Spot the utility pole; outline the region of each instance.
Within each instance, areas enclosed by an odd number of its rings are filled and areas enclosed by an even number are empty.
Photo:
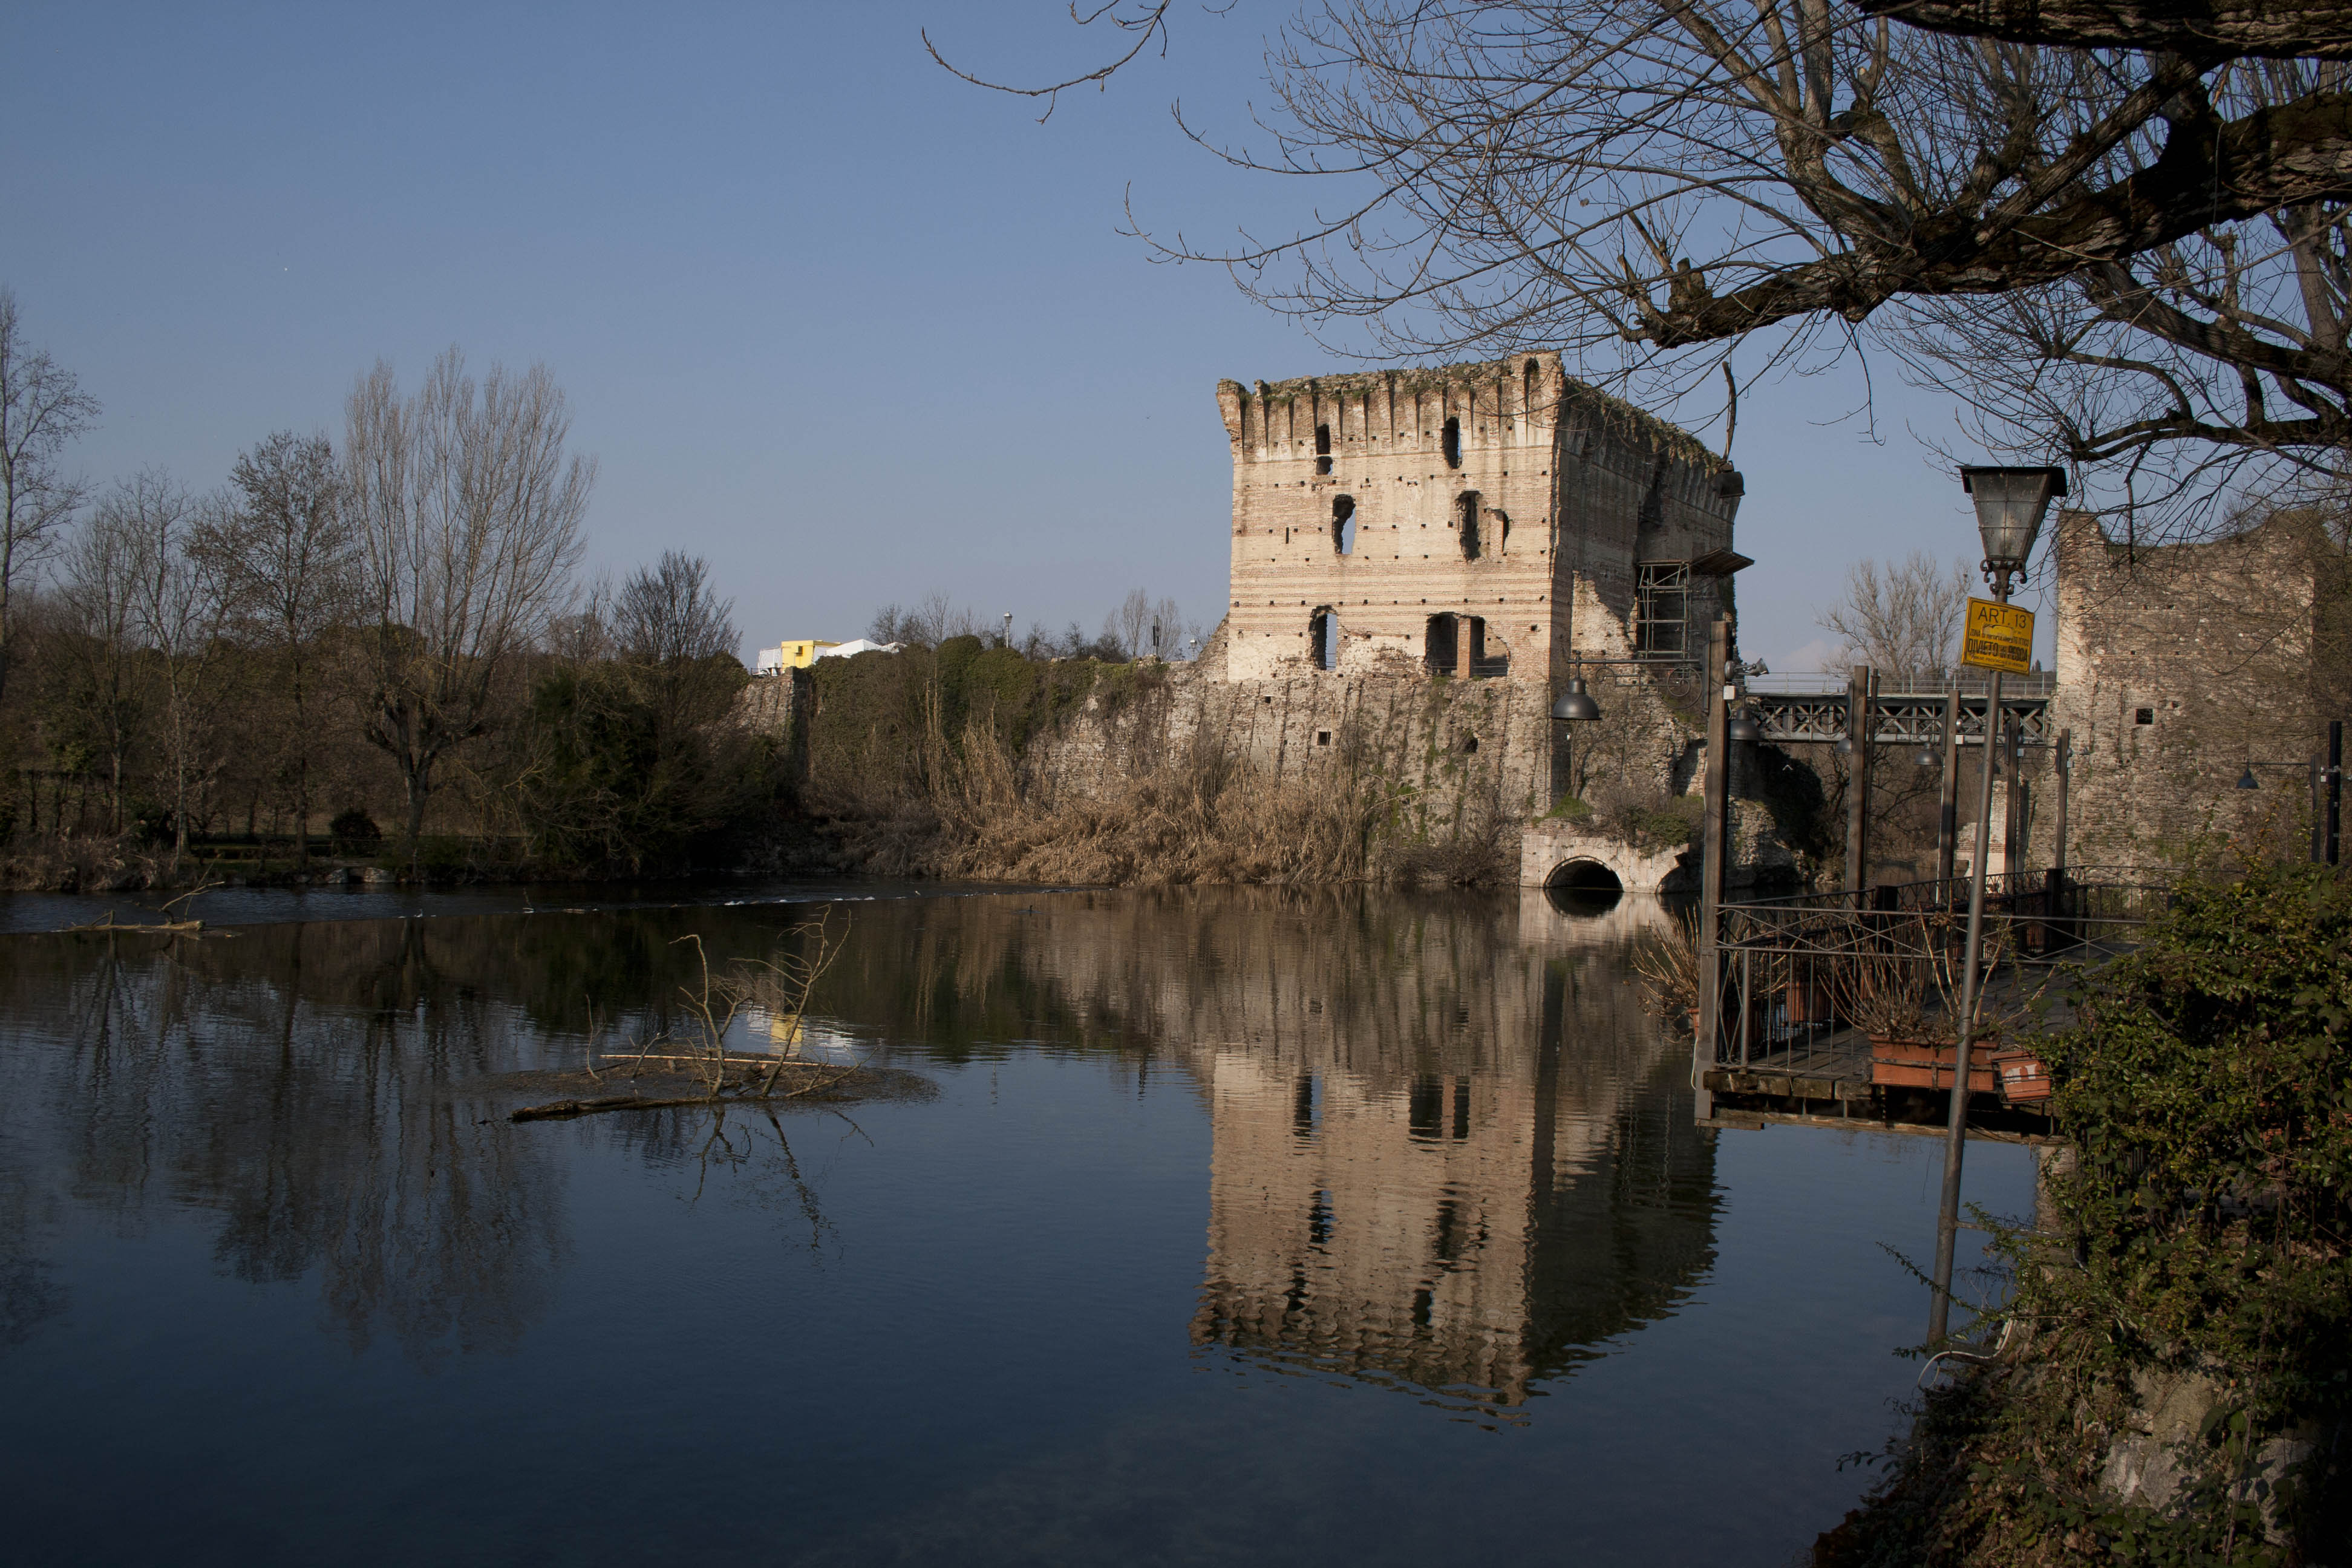
[[[1694,1033],[1693,1072],[1696,1120],[1712,1121],[1712,1094],[1705,1086],[1705,1075],[1713,1066],[1720,1029],[1721,976],[1717,941],[1727,847],[1728,759],[1728,688],[1726,682],[1730,633],[1728,618],[1717,617],[1712,628],[1705,676],[1708,683],[1703,835],[1702,892],[1698,942],[1697,1011]]]
[[[1858,910],[1867,906],[1870,761],[1875,728],[1874,700],[1878,672],[1867,667],[1857,667],[1850,672],[1846,725],[1849,762],[1845,869],[1846,885]]]
[[[2062,878],[2066,868],[2071,778],[2071,730],[2062,728],[2055,736],[2053,765],[2053,868]]]
[[[1994,761],[2003,744],[2002,674],[1997,663],[1990,663],[1985,731],[1985,762],[1979,788],[1961,990],[1956,1024],[1954,1074],[1950,1090],[1946,1159],[1938,1215],[1928,1341],[1934,1346],[1947,1339],[1969,1110],[1971,1056],[1981,999],[1984,907],[1987,894]],[[2013,578],[2024,570],[2051,498],[2066,493],[2063,468],[1963,468],[1962,479],[1974,500],[1985,555],[1982,566],[1999,605],[2008,604]]]
[[[1939,792],[1937,858],[1937,901],[1939,906],[1948,903],[1948,885],[1954,877],[1958,835],[1959,733],[1960,698],[1956,685],[1946,693],[1941,784]]]
[[[2326,776],[2325,858],[2326,865],[2335,866],[2340,863],[2344,722],[2338,720],[2329,721]]]

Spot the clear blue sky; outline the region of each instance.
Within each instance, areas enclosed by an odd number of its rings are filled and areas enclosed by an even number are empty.
[[[574,444],[603,467],[589,520],[592,564],[615,573],[676,546],[712,561],[750,647],[793,636],[854,637],[879,605],[943,589],[987,614],[1088,626],[1139,584],[1212,625],[1224,602],[1229,471],[1213,384],[1344,367],[1288,321],[1263,313],[1214,268],[1159,267],[1118,230],[1128,193],[1151,222],[1203,236],[1276,225],[1314,194],[1238,177],[1181,139],[1168,106],[1229,125],[1260,98],[1260,37],[1283,9],[1247,0],[1230,16],[1185,15],[1171,49],[1036,123],[1033,108],[950,79],[921,50],[920,26],[988,71],[1034,76],[1097,56],[1107,41],[1074,32],[1060,0],[670,7],[16,5],[0,26],[0,279],[16,289],[27,335],[79,374],[106,412],[71,461],[97,482],[156,463],[198,489],[220,483],[237,450],[278,426],[337,430],[352,379],[381,355],[412,377],[453,342],[477,363],[544,362],[572,398]],[[1927,546],[1948,557],[1974,547],[1965,499],[1906,431],[1948,425],[1948,410],[1898,387],[1881,366],[1878,445],[1853,421],[1854,376],[1793,380],[1746,400],[1733,458],[1745,471],[1743,643],[1780,668],[1819,658],[1814,616],[1850,561]]]

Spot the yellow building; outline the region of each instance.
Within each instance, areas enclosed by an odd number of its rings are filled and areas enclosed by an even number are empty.
[[[763,674],[775,673],[789,668],[809,668],[823,650],[841,646],[836,642],[822,639],[787,639],[776,647],[761,650],[758,672]]]

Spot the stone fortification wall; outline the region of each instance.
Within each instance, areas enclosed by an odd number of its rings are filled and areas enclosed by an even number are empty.
[[[1550,799],[1549,694],[1543,687],[1518,682],[1432,680],[1414,674],[1296,675],[1235,682],[1219,679],[1211,661],[1167,666],[1160,679],[1123,701],[1096,698],[1033,745],[1026,764],[1030,783],[1051,799],[1066,794],[1108,794],[1130,778],[1180,765],[1197,744],[1214,744],[1275,780],[1308,783],[1346,772],[1376,773],[1398,790],[1406,822],[1436,833],[1483,809],[1515,817],[1547,811]]]
[[[1637,563],[1687,560],[1728,547],[1741,489],[1738,475],[1692,437],[1563,375],[1557,354],[1536,354],[1496,363],[1218,386],[1234,465],[1232,563],[1224,665],[1230,679],[1257,681],[1324,668],[1318,617],[1336,618],[1336,671],[1349,674],[1402,673],[1440,667],[1539,683],[1568,673],[1570,654],[1612,651],[1600,621],[1610,623],[1621,645],[1634,607]],[[1708,579],[1692,597],[1688,614],[1698,624],[1727,605],[1727,587]],[[1433,617],[1475,617],[1477,631],[1433,627]],[[1587,600],[1600,615],[1588,627]]]
[[[2347,712],[2346,558],[2315,514],[2281,513],[2233,537],[2206,543],[2134,548],[2109,539],[2091,514],[2063,512],[2057,523],[2057,686],[2052,724],[2071,730],[2074,763],[2067,858],[2078,867],[2158,864],[2210,834],[2260,837],[2290,853],[2307,823],[2307,776],[2296,768],[2261,765],[2305,758],[2319,745],[2326,721]],[[2048,809],[2047,759],[2030,755],[2027,767],[2041,800],[2030,824],[2034,864],[2049,864],[2055,815]],[[2263,788],[2252,792],[2234,787],[2251,760]]]

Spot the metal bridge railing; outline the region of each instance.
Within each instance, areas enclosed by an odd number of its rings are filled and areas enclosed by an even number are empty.
[[[1913,675],[1884,671],[1880,677],[1881,696],[1931,696],[1939,699],[1949,690],[1981,698],[1989,690],[1989,677],[1971,668],[1956,671]],[[1834,696],[1843,700],[1848,689],[1847,676],[1839,671],[1806,671],[1747,677],[1744,687],[1751,696]],[[2024,675],[2006,674],[2003,679],[2004,697],[2046,699],[2055,693],[2055,672],[2037,671]]]
[[[1852,891],[1727,903],[1719,910],[1717,937],[1721,986],[1712,1058],[1717,1065],[1851,1077],[1870,1074],[1870,1064],[1890,1040],[1914,1051],[1950,1046],[1962,986],[1969,882],[1961,879],[1873,888],[1860,909]],[[1990,1040],[2013,1031],[2026,1003],[2051,963],[2101,961],[2137,942],[2139,930],[2168,902],[2168,889],[2146,883],[2137,871],[2082,869],[1995,875],[1988,884],[1982,962],[1986,976],[1979,1035]]]

